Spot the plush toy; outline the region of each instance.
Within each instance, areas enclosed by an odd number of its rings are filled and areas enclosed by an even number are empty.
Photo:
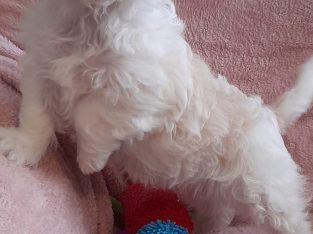
[[[116,200],[113,200],[115,204],[113,207],[115,213],[122,213],[124,223],[125,231],[120,233],[127,234],[187,234],[192,233],[193,227],[192,222],[188,213],[188,212],[180,202],[174,192],[150,188],[146,188],[141,185],[130,185],[128,189],[121,194],[120,198],[121,206],[116,206]]]

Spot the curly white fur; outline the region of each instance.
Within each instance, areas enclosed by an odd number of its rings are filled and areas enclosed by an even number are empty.
[[[109,159],[129,174],[133,181],[164,188],[175,189],[182,200],[192,209],[196,211],[195,224],[197,233],[206,233],[229,223],[235,213],[245,213],[257,224],[267,226],[282,233],[311,234],[311,226],[307,219],[306,211],[307,201],[304,195],[304,184],[295,164],[285,147],[280,132],[309,108],[313,98],[313,60],[307,63],[296,86],[271,107],[264,106],[259,97],[248,97],[221,77],[215,77],[201,59],[193,53],[183,37],[184,25],[176,15],[172,0],[43,0],[28,11],[22,25],[23,31],[21,38],[26,43],[26,53],[21,62],[23,69],[22,89],[23,97],[20,115],[20,127],[11,129],[0,128],[0,149],[2,153],[21,164],[36,164],[44,153],[55,131],[64,132],[73,131],[77,139],[79,165],[84,174],[101,170]]]

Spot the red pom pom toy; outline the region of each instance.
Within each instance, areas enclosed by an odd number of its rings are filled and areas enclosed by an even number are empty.
[[[187,210],[185,208],[179,201],[176,194],[172,191],[168,191],[151,188],[146,188],[141,185],[132,185],[119,197],[123,207],[123,213],[125,228],[130,234],[143,233],[168,233],[172,230],[178,230],[170,233],[192,233],[193,225]],[[153,231],[152,228],[159,228],[167,231]]]

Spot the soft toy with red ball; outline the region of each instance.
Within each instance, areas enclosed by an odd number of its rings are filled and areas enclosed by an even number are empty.
[[[193,227],[191,219],[188,212],[178,199],[177,195],[171,191],[163,190],[152,188],[145,188],[144,186],[136,184],[129,186],[127,190],[122,193],[119,199],[121,203],[123,211],[122,213],[125,231],[119,233],[124,234],[128,233],[131,234],[187,234],[192,233]]]

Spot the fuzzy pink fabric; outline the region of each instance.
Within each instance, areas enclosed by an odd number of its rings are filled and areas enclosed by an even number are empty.
[[[75,154],[67,149],[68,144],[64,139],[60,144],[60,152],[50,149],[38,169],[23,168],[12,165],[4,157],[0,156],[0,234],[17,234],[21,233],[30,234],[54,234],[58,233],[75,234],[112,234],[113,222],[111,204],[102,174],[96,174],[90,177],[85,177],[79,172],[74,159]],[[31,0],[0,0],[0,125],[11,126],[16,124],[20,98],[19,85],[20,73],[17,66],[17,58],[23,53],[15,40],[16,28],[16,23],[25,4]]]

